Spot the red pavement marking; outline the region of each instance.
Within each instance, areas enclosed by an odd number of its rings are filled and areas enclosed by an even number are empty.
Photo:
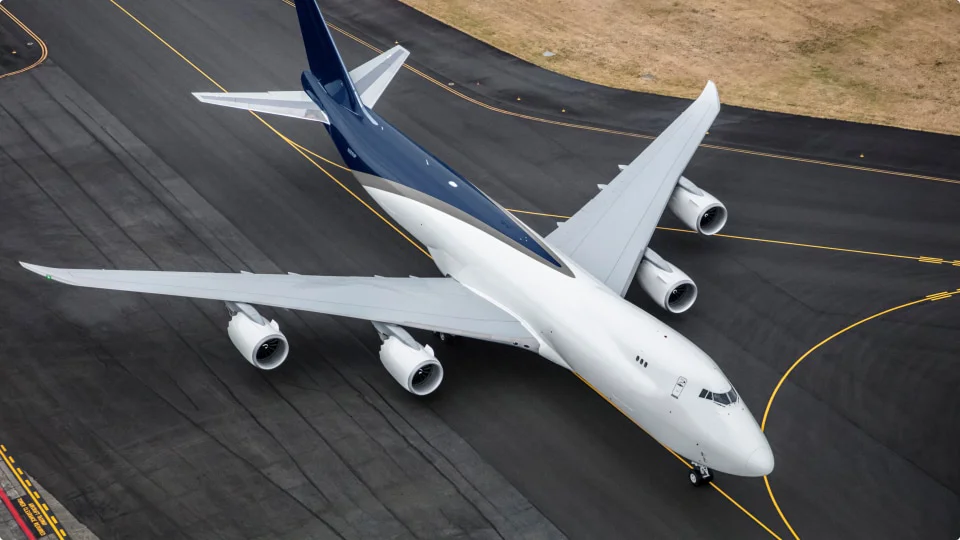
[[[14,518],[26,536],[28,540],[36,540],[35,537],[25,524],[21,517],[19,512],[15,508],[3,489],[0,487],[0,497],[3,501]]]

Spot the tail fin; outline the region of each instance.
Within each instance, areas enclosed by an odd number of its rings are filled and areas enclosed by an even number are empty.
[[[337,49],[316,0],[295,0],[300,27],[311,72],[321,84],[328,95],[341,105],[356,113],[360,113],[360,102],[357,91]]]

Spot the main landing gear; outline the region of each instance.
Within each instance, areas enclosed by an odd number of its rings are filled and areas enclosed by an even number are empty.
[[[697,486],[702,486],[708,484],[713,480],[713,473],[706,467],[691,461],[692,468],[689,472],[689,476],[688,477],[692,485]]]

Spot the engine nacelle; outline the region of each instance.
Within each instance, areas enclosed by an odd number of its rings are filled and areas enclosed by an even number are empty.
[[[696,285],[690,277],[661,257],[648,247],[645,252],[635,277],[637,281],[648,295],[664,309],[673,313],[681,313],[689,309],[695,302],[698,292]]]
[[[286,338],[279,330],[279,324],[272,320],[268,321],[263,317],[250,305],[241,303],[227,302],[227,307],[231,317],[228,327],[228,334],[231,341],[248,362],[257,367],[264,370],[271,370],[276,368],[284,362],[289,352],[289,346]]]
[[[375,322],[374,325],[383,342],[379,354],[381,361],[386,369],[403,388],[412,393],[419,396],[430,394],[438,388],[443,378],[443,367],[434,355],[433,349],[429,346],[422,345],[413,339],[408,332],[402,328],[394,325]]]
[[[704,235],[713,235],[720,231],[726,223],[728,214],[724,205],[712,195],[696,186],[688,179],[681,176],[678,183],[671,196],[667,207],[687,226]]]

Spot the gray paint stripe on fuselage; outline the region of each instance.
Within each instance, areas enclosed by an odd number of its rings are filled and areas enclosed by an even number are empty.
[[[537,236],[534,232],[504,209],[504,215],[515,222],[551,256],[560,263],[560,267],[556,266],[484,222],[465,212],[443,201],[397,182],[359,171],[351,171],[362,186],[383,190],[415,201],[428,206],[466,223],[492,236],[553,270],[561,272],[571,278],[575,277],[571,269],[547,246]]]

